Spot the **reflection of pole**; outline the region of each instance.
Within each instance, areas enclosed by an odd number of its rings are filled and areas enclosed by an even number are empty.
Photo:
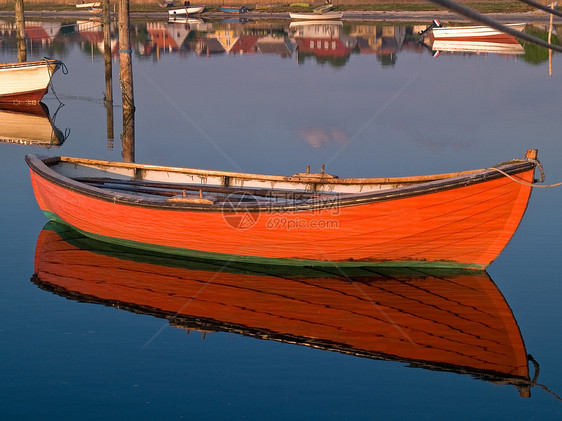
[[[119,0],[119,36],[120,70],[120,82],[122,93],[123,121],[122,144],[123,149],[122,155],[125,162],[134,162],[134,114],[135,108],[134,104],[133,83],[132,67],[131,56],[132,52],[130,43],[129,22],[129,0]]]
[[[105,99],[107,123],[107,136],[108,150],[113,148],[114,133],[113,120],[113,103],[112,80],[112,64],[111,49],[110,26],[110,0],[103,0],[103,18],[104,40],[105,75]]]
[[[135,162],[135,149],[134,140],[135,136],[134,123],[134,108],[123,108],[123,130],[121,135],[122,143],[122,155],[124,162]]]
[[[15,20],[17,36],[17,56],[19,62],[23,62],[27,61],[26,49],[25,40],[25,31],[24,8],[24,4],[23,0],[15,0]]]

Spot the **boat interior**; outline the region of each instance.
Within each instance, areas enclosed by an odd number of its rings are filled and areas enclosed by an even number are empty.
[[[311,173],[308,168],[306,172],[285,176],[254,174],[159,166],[64,157],[53,157],[42,161],[57,173],[76,182],[102,189],[151,198],[159,198],[163,201],[206,204],[213,204],[236,200],[242,202],[269,203],[314,201],[348,197],[361,193],[368,193],[414,185],[481,172],[480,170],[412,177],[384,178],[340,178],[323,172]]]

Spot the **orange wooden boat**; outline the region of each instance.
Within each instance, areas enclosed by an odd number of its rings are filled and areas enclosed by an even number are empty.
[[[37,242],[33,282],[42,288],[74,300],[98,303],[167,319],[171,325],[189,330],[226,331],[258,338],[308,346],[366,358],[405,362],[415,367],[467,374],[496,383],[516,385],[524,396],[529,396],[530,381],[526,349],[514,316],[503,296],[486,272],[460,269],[433,270],[344,268],[340,270],[325,268],[311,268],[202,261],[119,246],[91,239],[63,225],[51,222],[42,231]]]
[[[322,174],[299,173],[292,176],[276,176],[177,168],[64,157],[39,158],[33,154],[26,157],[37,202],[49,219],[65,223],[91,237],[124,245],[203,258],[250,261],[273,264],[308,265],[356,265],[485,268],[496,258],[510,240],[522,218],[530,196],[537,159],[535,150],[530,150],[526,158],[515,160],[490,168],[455,173],[416,177],[352,179]]]

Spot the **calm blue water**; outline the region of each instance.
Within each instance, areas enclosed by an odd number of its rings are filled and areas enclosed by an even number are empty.
[[[524,55],[442,54],[436,57],[412,40],[412,27],[384,27],[369,23],[317,29],[315,35],[284,23],[206,24],[197,32],[181,24],[171,28],[164,22],[134,24],[135,160],[144,163],[289,175],[325,164],[328,172],[346,177],[415,175],[478,168],[523,156],[526,149],[537,148],[547,176],[546,183],[562,182],[562,87],[562,61],[554,54],[549,77],[548,55],[528,48]],[[85,303],[48,292],[31,283],[37,239],[46,221],[34,200],[24,156],[29,153],[121,160],[121,101],[118,79],[118,57],[114,61],[114,142],[108,141],[104,88],[104,61],[96,45],[100,33],[80,31],[73,21],[42,23],[55,33],[42,41],[38,35],[28,43],[28,60],[51,56],[65,61],[69,74],[59,72],[53,78],[54,90],[64,105],[58,112],[53,125],[69,135],[59,148],[1,143],[0,171],[2,252],[0,256],[0,325],[1,419],[191,418],[308,419],[424,418],[559,418],[562,402],[538,384],[531,389],[531,398],[521,398],[514,385],[502,385],[461,374],[408,367],[408,363],[377,360],[223,332],[200,333],[170,326],[166,320],[95,303]],[[528,351],[540,363],[539,383],[560,396],[562,392],[562,325],[560,268],[562,219],[562,188],[535,188],[527,212],[514,238],[488,271],[510,306]],[[14,33],[6,32],[0,42],[0,62],[16,61]],[[158,24],[178,43],[159,50],[154,44]],[[43,100],[53,115],[59,104],[52,91]],[[322,48],[327,33],[332,34],[327,49]]]

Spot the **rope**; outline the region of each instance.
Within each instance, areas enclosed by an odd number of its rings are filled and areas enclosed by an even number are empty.
[[[51,58],[47,57],[43,57],[43,59],[47,65],[50,71],[51,76],[49,81],[49,85],[51,88],[52,92],[59,103],[64,105],[60,99],[59,98],[54,88],[54,86],[52,80],[52,75],[56,66],[56,64],[53,68],[48,60],[52,60]],[[57,60],[59,64],[64,75],[68,74],[68,69],[65,64],[61,61]]]
[[[562,398],[557,394],[546,386],[542,384],[537,382],[537,379],[540,371],[540,367],[539,363],[535,360],[531,354],[528,354],[527,357],[529,361],[533,364],[535,371],[533,378],[530,382],[531,387],[534,386],[538,386],[548,393],[550,394],[558,400],[562,400]]]
[[[538,160],[526,158],[527,159],[515,159],[510,161],[506,161],[491,167],[487,170],[493,170],[498,172],[514,181],[527,186],[533,187],[548,188],[561,186],[562,182],[546,185],[538,185],[533,183],[529,183],[515,178],[501,169],[496,167],[499,166],[512,163],[523,162],[530,162],[534,163],[539,170],[541,175],[540,179],[534,181],[540,183],[545,181],[545,175],[542,164]]]
[[[482,23],[500,31],[511,35],[515,37],[555,51],[562,52],[562,46],[552,44],[530,35],[500,23],[493,19],[465,6],[450,0],[428,0],[430,1],[471,19]]]

